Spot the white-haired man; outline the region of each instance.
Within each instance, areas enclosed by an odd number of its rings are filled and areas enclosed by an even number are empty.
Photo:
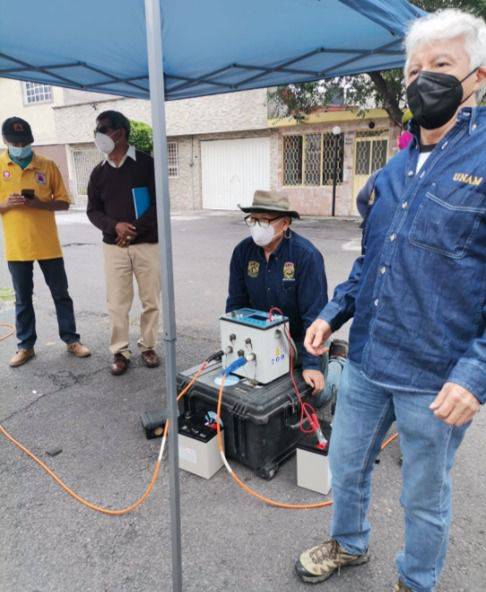
[[[332,299],[307,331],[305,344],[309,352],[318,355],[324,342],[346,321],[354,316],[350,337],[349,363],[341,380],[330,453],[334,504],[330,540],[302,553],[296,565],[297,574],[306,582],[322,582],[343,567],[367,563],[370,528],[367,518],[373,465],[385,435],[396,417],[403,459],[403,486],[401,501],[405,514],[405,539],[403,551],[396,557],[399,579],[396,591],[431,592],[436,585],[445,560],[450,522],[450,472],[456,452],[474,415],[486,398],[486,108],[477,107],[477,97],[486,82],[486,26],[483,20],[456,10],[444,10],[413,22],[406,39],[407,60],[405,69],[408,103],[414,115],[413,142],[386,165],[375,182],[376,201],[365,225],[364,254],[355,263],[349,279],[337,288]]]

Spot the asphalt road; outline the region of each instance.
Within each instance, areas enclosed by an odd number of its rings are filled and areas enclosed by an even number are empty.
[[[0,422],[59,473],[76,491],[94,501],[112,507],[123,507],[139,496],[146,486],[158,449],[158,441],[146,441],[140,425],[140,413],[164,403],[164,369],[147,370],[136,359],[128,375],[114,379],[109,373],[108,333],[100,238],[81,213],[69,213],[58,216],[70,284],[82,338],[95,352],[89,360],[69,358],[58,338],[53,305],[41,278],[36,274],[36,304],[39,337],[36,359],[21,369],[9,369],[6,363],[15,350],[14,338],[0,343]],[[0,592],[150,592],[171,590],[167,468],[163,468],[155,491],[144,506],[126,517],[112,518],[90,512],[70,499],[26,457],[0,438]],[[301,550],[326,538],[331,510],[292,512],[266,507],[237,489],[223,469],[209,481],[181,472],[184,586],[186,592],[295,592],[307,589],[293,574],[293,562]],[[193,366],[218,346],[218,317],[224,308],[228,263],[233,245],[247,234],[239,216],[230,214],[175,215],[173,223],[179,370]],[[450,549],[439,592],[482,592],[486,587],[486,514],[484,507],[486,468],[486,416],[479,414],[460,449],[454,471],[454,513]],[[394,557],[402,542],[403,522],[399,501],[401,481],[397,443],[386,450],[375,470],[371,520],[374,529],[371,547],[373,558],[368,565],[345,572],[314,589],[332,592],[390,592],[395,582]],[[331,288],[345,278],[360,248],[357,222],[305,220],[298,227],[323,251]],[[285,501],[316,501],[318,496],[295,486],[295,462],[291,459],[272,482],[264,482],[242,467],[235,467],[252,486],[267,495]],[[0,265],[0,321],[14,320],[8,293],[10,278],[5,264]],[[131,336],[136,344],[138,307],[134,307]],[[45,451],[60,446],[63,452],[51,459]]]

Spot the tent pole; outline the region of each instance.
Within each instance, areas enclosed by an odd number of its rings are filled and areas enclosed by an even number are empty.
[[[168,401],[168,412],[171,428],[169,434],[170,501],[172,560],[172,592],[182,592],[181,538],[180,495],[178,461],[178,451],[176,365],[176,335],[174,289],[168,174],[168,165],[165,108],[162,35],[160,0],[145,0],[145,8],[150,92],[152,115],[155,176],[157,200],[157,219],[158,223],[162,288],[162,302],[164,333],[166,377],[166,386]]]

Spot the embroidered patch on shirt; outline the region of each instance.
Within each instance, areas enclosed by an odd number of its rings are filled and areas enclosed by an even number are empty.
[[[254,278],[258,277],[260,265],[260,263],[256,261],[250,260],[248,264],[247,272],[249,277]]]
[[[290,281],[295,279],[295,266],[293,262],[285,262],[284,266],[283,267],[283,279],[286,280]]]
[[[35,179],[37,183],[41,185],[45,185],[46,183],[46,177],[44,173],[40,172],[36,172],[35,175]]]
[[[11,173],[7,170],[3,171],[3,178],[5,179],[9,179],[11,177]]]
[[[478,186],[482,183],[483,179],[482,177],[478,177],[473,175],[458,172],[454,174],[453,179],[455,181],[475,186]]]

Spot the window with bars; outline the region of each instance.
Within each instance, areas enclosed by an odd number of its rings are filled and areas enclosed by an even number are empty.
[[[283,185],[301,185],[302,183],[303,145],[303,136],[292,135],[294,136],[285,136],[283,139]]]
[[[322,185],[332,185],[336,159],[336,180],[337,184],[341,184],[343,181],[344,159],[344,134],[335,135],[331,133],[323,134],[323,153],[322,176]]]
[[[71,149],[72,156],[72,160],[74,168],[76,185],[76,191],[78,195],[87,195],[87,188],[92,169],[102,160],[103,156],[96,147],[91,148]]]
[[[335,136],[331,133],[310,133],[302,135],[288,135],[283,137],[283,185],[290,186],[296,186],[300,185],[311,186],[331,185],[333,183],[334,163],[336,159],[336,182],[339,184],[343,182],[344,154],[344,134]]]
[[[168,165],[169,177],[178,177],[179,167],[179,159],[178,146],[177,142],[168,142]]]
[[[32,104],[52,102],[53,98],[52,95],[52,86],[43,84],[31,82],[23,82],[24,92],[24,102],[27,104]]]
[[[369,175],[381,168],[386,164],[387,159],[388,143],[387,139],[378,139],[368,138],[358,138],[356,144],[355,167],[355,174],[360,175]]]

